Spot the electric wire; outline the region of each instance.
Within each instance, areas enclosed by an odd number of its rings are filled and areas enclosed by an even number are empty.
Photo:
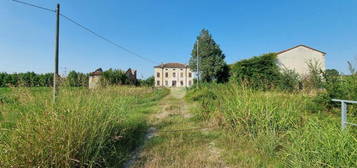
[[[64,18],[75,25],[81,28],[90,33],[98,38],[103,40],[108,43],[127,52],[128,53],[137,57],[148,62],[155,64],[161,64],[157,62],[143,56],[127,48],[122,46],[107,38],[103,36],[84,25],[76,21],[70,17],[60,13],[60,16]],[[28,6],[33,7],[44,10],[56,13],[56,10],[51,9],[37,5],[30,3],[18,0],[13,0],[11,1],[15,2]]]
[[[133,55],[146,61],[150,62],[154,64],[158,64],[157,62],[142,56],[133,51],[130,50],[120,45],[105,37],[97,33],[86,26],[63,14],[60,14],[61,16],[74,24],[78,26],[86,31],[103,40],[125,51]]]
[[[17,0],[13,0],[11,1],[15,2],[25,5],[33,7],[44,10],[52,12],[56,12],[56,10],[47,8],[33,4],[26,2]]]

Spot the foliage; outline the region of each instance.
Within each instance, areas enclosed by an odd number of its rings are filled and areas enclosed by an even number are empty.
[[[120,85],[129,84],[129,80],[127,76],[124,71],[117,69],[111,69],[110,67],[110,69],[103,72],[102,75],[101,81],[102,85],[106,86],[107,85]]]
[[[232,80],[241,83],[245,83],[253,88],[262,89],[270,89],[278,85],[280,78],[280,70],[276,62],[277,55],[274,53],[264,54],[264,55],[240,61],[234,64],[231,70]]]
[[[6,87],[13,86],[18,87],[16,86],[33,87],[47,87],[52,86],[53,80],[53,73],[39,74],[37,74],[33,72],[28,72],[24,73],[15,73],[11,74],[5,73],[0,73],[0,87]]]
[[[69,88],[61,89],[60,96],[56,105],[52,104],[50,90],[46,88],[41,89],[27,88],[13,88],[10,95],[18,98],[18,102],[11,104],[4,104],[0,105],[0,111],[3,118],[0,122],[0,163],[0,167],[121,167],[124,162],[129,158],[131,151],[140,144],[148,127],[146,123],[147,114],[151,112],[151,108],[154,103],[167,93],[167,90],[157,90],[141,87],[109,87],[99,90],[91,91],[85,88]]]
[[[199,109],[195,110],[196,115],[210,123],[218,125],[229,134],[235,134],[237,146],[243,146],[247,149],[240,151],[247,157],[251,157],[248,151],[254,151],[252,156],[260,158],[250,163],[248,165],[260,165],[260,167],[356,167],[357,163],[356,161],[357,157],[356,148],[357,146],[356,135],[349,131],[341,131],[338,120],[331,116],[317,116],[308,112],[309,103],[312,98],[301,93],[288,93],[273,91],[261,91],[244,87],[233,83],[216,85],[218,84],[204,85],[199,89],[194,88],[190,89],[187,97],[192,101],[197,101]],[[251,143],[250,145],[238,144],[243,141]]]
[[[139,80],[140,86],[151,86],[149,87],[154,86],[155,79],[154,76],[152,76],[148,77],[148,78],[143,80]]]
[[[74,87],[87,87],[88,85],[89,78],[88,74],[86,74],[74,71],[70,71],[67,77],[67,79],[69,86]]]
[[[308,67],[309,71],[309,73],[303,76],[302,77],[302,84],[305,90],[321,89],[323,86],[323,73],[324,73],[322,69],[320,69],[321,66],[319,62],[311,60],[306,63]]]
[[[334,107],[340,106],[339,105],[339,104],[331,101],[331,99],[357,100],[357,75],[354,74],[350,75],[340,75],[338,71],[333,69],[328,69],[323,73],[323,77],[324,81],[322,82],[322,86],[325,90],[323,92],[319,92],[317,96],[314,98],[313,102],[315,109],[312,109],[316,111],[330,110]],[[355,109],[351,109],[351,113],[355,115],[357,114],[357,110]],[[353,67],[349,67],[352,68],[353,70]]]
[[[224,64],[222,72],[218,73],[217,76],[217,82],[220,83],[224,83],[229,81],[230,75],[230,66],[226,64]]]
[[[286,91],[290,92],[295,91],[299,89],[300,79],[300,77],[298,73],[297,73],[293,70],[283,69],[285,70],[282,70],[280,77],[278,88],[284,91]]]
[[[219,82],[223,82],[228,80],[228,69],[226,64],[224,60],[225,56],[217,43],[213,40],[212,36],[207,29],[202,29],[199,36],[198,36],[196,41],[192,50],[191,57],[189,62],[189,66],[193,72],[197,72],[197,41],[198,43],[199,66],[200,74],[200,79],[204,82],[209,82],[214,81]]]

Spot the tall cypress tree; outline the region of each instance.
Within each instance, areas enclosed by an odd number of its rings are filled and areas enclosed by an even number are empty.
[[[190,60],[189,62],[189,66],[193,72],[197,72],[197,41],[198,43],[198,48],[200,79],[204,82],[210,82],[212,81],[221,82],[228,80],[221,77],[223,76],[227,76],[228,72],[227,71],[227,65],[224,60],[225,56],[219,46],[213,39],[212,36],[207,29],[202,29],[193,47]]]

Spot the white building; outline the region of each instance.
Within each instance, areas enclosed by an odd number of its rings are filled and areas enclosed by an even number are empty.
[[[94,71],[95,72],[90,73],[89,78],[89,89],[95,89],[100,87],[100,81],[102,76],[103,70],[100,68]]]
[[[308,74],[309,72],[309,68],[308,64],[311,63],[318,66],[321,70],[325,71],[325,57],[326,53],[310,47],[303,45],[298,45],[298,46],[278,52],[277,55],[278,64],[282,69],[286,69],[293,70],[299,74],[299,75],[304,76]]]
[[[167,64],[162,64],[154,67],[155,85],[157,87],[189,87],[193,85],[193,74],[188,66],[184,64],[178,63],[165,63]]]

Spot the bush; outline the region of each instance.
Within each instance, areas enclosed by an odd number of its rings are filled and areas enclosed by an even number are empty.
[[[322,84],[324,90],[323,92],[319,92],[317,96],[315,97],[313,101],[316,104],[320,104],[314,106],[320,106],[320,111],[323,110],[330,110],[334,107],[336,107],[340,105],[336,102],[332,102],[331,99],[357,100],[357,75],[347,75],[343,76],[339,75],[337,71],[333,70],[325,70],[327,71],[323,73],[323,76],[325,80]],[[351,112],[357,114],[357,111],[353,111]]]
[[[319,62],[315,61],[308,61],[307,64],[309,71],[309,73],[303,76],[302,77],[301,82],[302,80],[302,85],[304,89],[309,90],[319,89],[323,88],[323,74],[324,72],[319,68],[321,67]]]
[[[300,81],[299,74],[292,70],[284,69],[286,70],[282,70],[279,83],[278,88],[284,91],[288,91],[290,92],[298,90],[299,88]]]
[[[277,55],[274,53],[264,54],[264,55],[240,61],[234,64],[231,70],[232,80],[240,83],[244,83],[255,89],[262,89],[264,90],[274,88],[278,83],[280,79],[280,70],[276,62]]]

